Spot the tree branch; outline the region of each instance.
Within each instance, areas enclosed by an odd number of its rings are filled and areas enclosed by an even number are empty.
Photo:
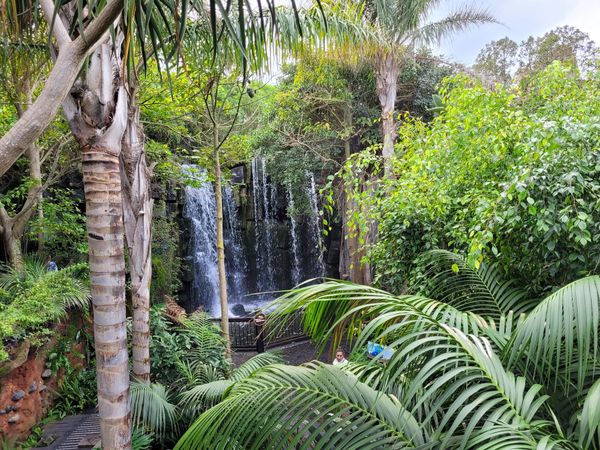
[[[88,26],[81,36],[61,48],[55,64],[41,93],[34,103],[0,140],[0,177],[6,172],[31,144],[44,132],[56,115],[60,106],[69,93],[71,88],[79,73],[88,52],[102,37],[122,11],[124,0],[112,0]]]

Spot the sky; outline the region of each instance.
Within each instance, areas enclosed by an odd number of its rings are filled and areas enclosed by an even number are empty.
[[[489,41],[501,39],[506,36],[519,43],[531,35],[540,36],[554,28],[564,25],[573,26],[588,34],[600,46],[600,0],[471,0],[468,4],[487,9],[501,24],[488,24],[467,30],[456,35],[452,38],[447,38],[436,51],[445,55],[448,59],[469,65],[473,64],[478,53]],[[465,5],[465,1],[449,0],[442,3],[435,15],[447,13],[459,6]]]

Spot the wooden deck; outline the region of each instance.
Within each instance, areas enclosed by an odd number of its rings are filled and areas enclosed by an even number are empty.
[[[60,421],[47,424],[44,429],[42,438],[40,442],[47,442],[47,447],[36,447],[31,450],[75,450],[88,448],[93,448],[100,439],[99,415],[94,411],[90,411],[79,415],[66,417]]]

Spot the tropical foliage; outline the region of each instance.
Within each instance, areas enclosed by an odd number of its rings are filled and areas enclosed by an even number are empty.
[[[27,259],[25,265],[25,269],[21,271],[13,268],[5,267],[0,279],[0,340],[4,345],[8,339],[14,344],[26,337],[35,338],[38,343],[52,334],[50,326],[65,317],[70,308],[74,308],[87,310],[90,295],[87,277],[87,265],[83,264],[73,265],[57,271],[48,271],[45,262],[35,259]],[[8,356],[4,348],[0,346],[0,361],[5,360]]]
[[[370,219],[379,224],[378,242],[371,255],[380,285],[396,293],[401,293],[414,267],[415,258],[425,249],[444,248],[464,252],[474,265],[484,259],[498,263],[501,270],[535,296],[595,271],[599,253],[598,205],[599,105],[600,85],[597,78],[580,79],[571,67],[555,63],[529,83],[527,90],[498,88],[490,91],[473,79],[462,76],[449,79],[442,86],[443,110],[430,124],[407,116],[399,132],[393,175],[380,185],[379,195],[359,195],[360,203],[371,205],[364,220],[367,225]]]
[[[415,289],[413,294],[396,296],[374,288],[337,281],[297,288],[277,300],[276,320],[284,321],[292,311],[303,310],[305,330],[321,343],[331,338],[340,327],[354,335],[354,353],[364,354],[368,341],[378,341],[394,350],[392,358],[384,364],[377,358],[371,362],[351,364],[344,369],[317,364],[300,367],[270,366],[230,388],[223,402],[203,413],[178,444],[178,448],[208,448],[205,443],[210,441],[213,448],[250,448],[298,446],[321,448],[517,449],[595,449],[599,447],[598,435],[600,423],[592,405],[598,394],[598,335],[600,323],[600,278],[594,276],[577,280],[535,304],[491,266],[474,267],[458,256],[440,251],[425,256],[438,275],[429,277],[425,290],[441,298],[428,298]],[[261,413],[248,418],[246,408],[261,408]]]
[[[152,360],[152,372],[155,381],[150,384],[132,382],[131,389],[132,420],[135,428],[152,436],[154,440],[164,446],[174,442],[196,417],[201,412],[218,403],[234,383],[252,376],[257,371],[266,365],[283,362],[277,354],[271,353],[259,354],[233,370],[229,361],[225,357],[225,344],[218,327],[204,314],[196,313],[182,319],[180,324],[172,324],[165,316],[164,307],[153,307],[151,317],[151,351],[155,356]]]

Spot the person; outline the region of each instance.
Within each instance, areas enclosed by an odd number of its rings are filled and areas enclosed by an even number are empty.
[[[345,358],[344,352],[341,348],[337,348],[336,354],[335,358],[332,363],[334,365],[344,365],[348,363],[348,362]]]

